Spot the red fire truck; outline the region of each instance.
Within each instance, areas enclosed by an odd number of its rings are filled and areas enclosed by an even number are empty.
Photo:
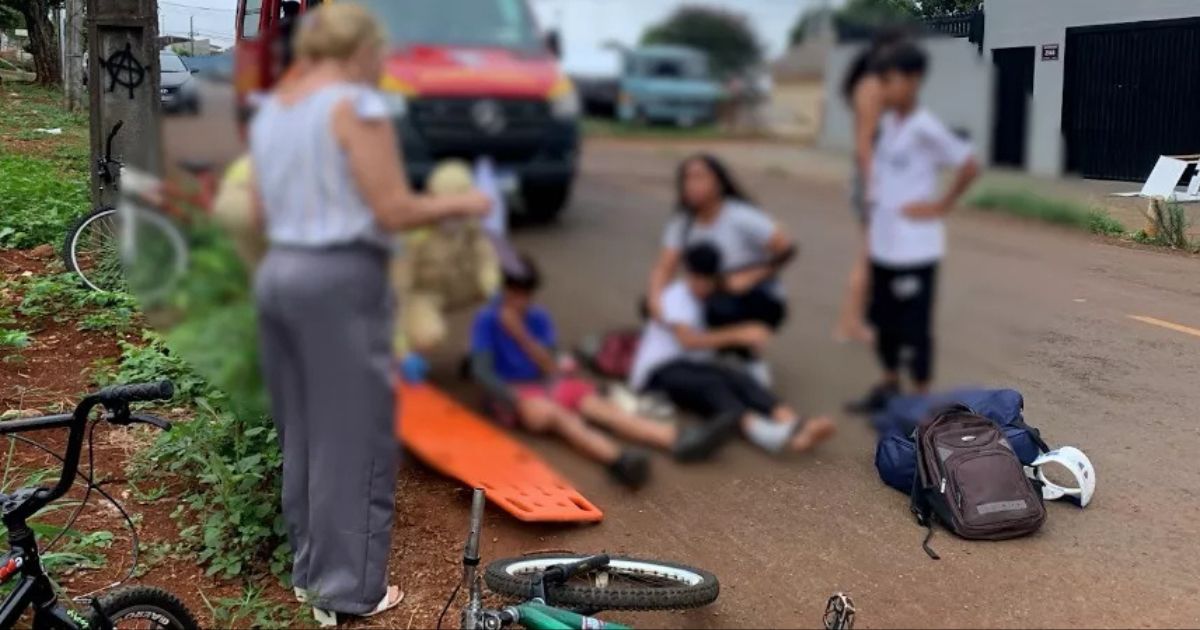
[[[420,188],[436,163],[442,159],[490,157],[497,166],[502,185],[520,198],[525,212],[538,221],[555,218],[566,205],[577,169],[580,144],[580,103],[575,88],[559,66],[556,34],[542,34],[527,0],[323,0],[361,4],[374,12],[387,31],[390,49],[380,87],[390,100],[412,183]],[[270,58],[270,37],[281,20],[283,0],[238,0],[236,88],[242,96],[269,88],[275,75]],[[299,0],[306,11],[321,0]]]

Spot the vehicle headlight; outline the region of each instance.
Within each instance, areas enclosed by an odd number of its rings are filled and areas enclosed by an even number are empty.
[[[552,91],[549,99],[552,113],[558,119],[571,119],[579,117],[582,112],[582,103],[578,92],[571,81],[563,76]]]
[[[388,109],[389,115],[395,118],[403,117],[407,112],[407,108],[408,100],[406,96],[397,92],[383,92],[383,96]]]

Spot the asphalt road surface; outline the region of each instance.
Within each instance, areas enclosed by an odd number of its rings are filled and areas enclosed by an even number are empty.
[[[602,472],[551,440],[527,438],[607,514],[604,524],[588,527],[530,527],[493,513],[489,519],[486,557],[562,548],[637,553],[695,564],[717,573],[723,586],[719,602],[703,611],[635,616],[638,625],[668,627],[814,627],[829,593],[848,590],[858,603],[860,627],[1200,626],[1200,498],[1200,424],[1200,377],[1200,262],[1184,256],[1127,248],[1059,229],[965,211],[951,219],[951,253],[943,268],[938,326],[938,380],[941,385],[980,384],[1018,388],[1026,396],[1027,418],[1052,444],[1082,447],[1097,466],[1098,492],[1089,509],[1051,503],[1046,526],[1034,537],[997,543],[959,541],[943,531],[932,541],[943,560],[928,559],[904,496],[882,485],[873,468],[874,438],[862,419],[842,416],[838,437],[808,457],[769,458],[738,443],[710,463],[681,467],[659,456],[651,486],[634,495],[611,484]],[[564,341],[636,320],[635,305],[672,204],[672,172],[682,149],[645,144],[590,141],[572,207],[558,225],[519,232],[517,242],[539,259],[547,278],[544,300],[555,311]],[[805,412],[835,412],[870,385],[878,373],[868,348],[832,342],[830,334],[859,238],[834,166],[817,164],[808,176],[788,176],[782,167],[740,173],[757,199],[798,237],[803,255],[785,276],[792,316],[770,355],[779,390]],[[231,126],[216,107],[216,118],[178,119],[168,127],[168,152],[177,157],[218,159],[236,150]],[[727,148],[735,165],[761,163],[744,158],[753,147]],[[466,524],[463,512],[436,519]],[[453,356],[440,363],[448,375]]]
[[[932,540],[943,559],[933,562],[921,550],[922,531],[909,516],[906,497],[882,485],[873,468],[874,438],[862,419],[841,416],[839,436],[809,456],[770,458],[739,443],[723,451],[715,462],[681,467],[660,456],[652,485],[635,495],[610,484],[602,473],[550,440],[530,440],[607,513],[603,525],[573,528],[531,528],[503,518],[490,519],[488,557],[554,547],[639,553],[701,565],[719,575],[723,591],[717,605],[699,612],[635,617],[641,625],[705,627],[814,627],[826,598],[835,591],[849,591],[858,603],[860,627],[1197,626],[1200,622],[1200,526],[1198,425],[1200,330],[1200,292],[1196,259],[1123,247],[1071,232],[965,211],[951,220],[951,253],[943,268],[938,327],[938,380],[941,385],[980,384],[1018,388],[1025,394],[1028,420],[1054,445],[1077,445],[1090,455],[1098,470],[1097,498],[1086,510],[1050,503],[1047,523],[1035,537],[997,543],[959,541],[943,531]],[[564,340],[635,320],[635,305],[672,203],[672,171],[678,151],[647,145],[592,142],[572,207],[559,225],[519,233],[517,242],[538,257],[547,276],[545,301],[557,315]],[[780,390],[806,412],[835,412],[878,375],[868,348],[832,342],[830,334],[858,238],[840,185],[827,179],[794,178],[770,171],[741,173],[753,194],[797,236],[804,253],[785,278],[793,314],[770,354]],[[1148,315],[1160,324],[1131,319]]]

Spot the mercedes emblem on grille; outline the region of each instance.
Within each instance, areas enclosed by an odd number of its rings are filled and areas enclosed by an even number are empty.
[[[504,131],[508,124],[501,106],[496,100],[485,99],[478,101],[472,106],[471,113],[475,124],[483,131],[489,134],[495,135]]]

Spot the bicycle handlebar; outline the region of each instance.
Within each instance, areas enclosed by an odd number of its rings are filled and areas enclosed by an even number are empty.
[[[111,386],[103,389],[95,395],[99,403],[108,406],[126,404],[133,402],[145,402],[159,400],[170,400],[174,395],[173,385],[168,379],[155,383],[149,383]]]
[[[115,137],[123,126],[125,121],[119,120],[112,128],[107,136],[106,145],[105,161],[112,161],[112,147]]]
[[[174,388],[170,382],[165,380],[155,383],[137,384],[108,387],[81,400],[72,414],[25,419],[0,423],[0,434],[66,427],[70,429],[61,477],[52,489],[39,488],[30,500],[21,505],[12,515],[18,521],[28,518],[51,502],[65,495],[74,484],[89,416],[96,405],[104,405],[115,419],[129,416],[128,403],[168,399],[173,396]]]

